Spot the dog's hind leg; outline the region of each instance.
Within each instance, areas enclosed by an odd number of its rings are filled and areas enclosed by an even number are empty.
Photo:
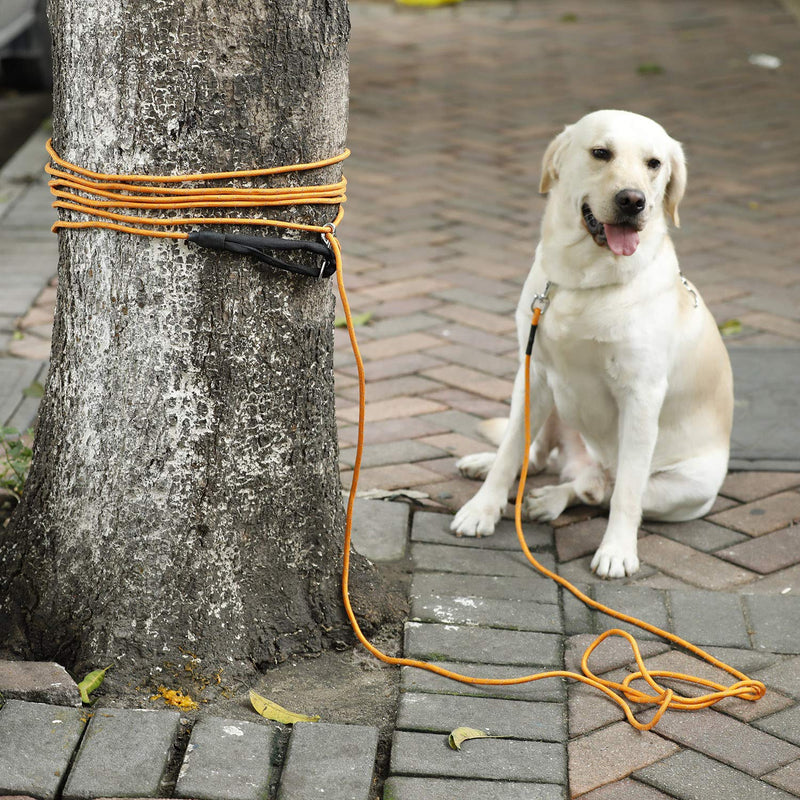
[[[695,519],[707,513],[712,506],[727,472],[728,452],[718,452],[685,461],[671,469],[655,473],[650,477],[643,498],[642,506],[644,518],[657,521],[676,522]]]

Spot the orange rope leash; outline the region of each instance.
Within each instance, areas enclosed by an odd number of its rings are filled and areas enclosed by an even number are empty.
[[[323,234],[331,228],[259,217],[243,218],[211,217],[157,217],[106,210],[112,208],[131,211],[170,210],[193,208],[281,207],[301,205],[335,205],[340,208],[332,224],[337,227],[343,216],[343,205],[346,201],[346,180],[324,185],[276,188],[211,186],[198,188],[176,187],[172,184],[240,180],[313,170],[340,163],[350,155],[349,149],[331,158],[303,164],[240,171],[173,175],[132,175],[99,173],[74,165],[58,156],[49,139],[45,147],[55,167],[49,164],[44,169],[53,179],[48,184],[55,199],[52,207],[87,216],[86,220],[58,220],[50,230],[97,228],[160,238],[185,239],[189,236],[185,231],[162,230],[166,227],[217,225],[250,225],[274,227]]]
[[[567,590],[591,608],[655,634],[686,649],[738,680],[730,686],[676,672],[647,670],[635,639],[625,631],[613,628],[601,634],[585,651],[581,664],[582,674],[559,669],[508,679],[479,678],[460,674],[417,659],[388,656],[373,645],[363,634],[351,606],[349,594],[349,573],[353,511],[364,444],[365,375],[343,279],[341,248],[334,228],[258,218],[152,217],[106,211],[110,207],[134,210],[228,207],[285,206],[303,204],[339,204],[339,210],[333,224],[337,227],[343,216],[346,181],[320,186],[262,189],[224,187],[200,188],[139,186],[143,184],[168,184],[241,179],[316,169],[343,161],[350,152],[314,163],[247,171],[177,175],[120,175],[100,173],[80,168],[59,158],[48,141],[47,149],[53,162],[62,168],[45,167],[54,180],[49,183],[55,198],[54,207],[88,216],[87,220],[58,220],[51,230],[99,228],[145,236],[185,239],[188,233],[161,229],[168,226],[227,224],[272,226],[323,234],[335,255],[337,283],[358,372],[359,406],[357,449],[347,506],[342,573],[342,598],[347,615],[358,641],[375,657],[388,664],[420,668],[463,683],[478,685],[515,685],[553,677],[569,678],[594,687],[619,705],[629,723],[640,731],[650,730],[668,709],[687,710],[707,708],[727,696],[756,701],[765,695],[765,686],[681,638],[635,618],[616,611],[588,597],[562,577],[542,566],[531,553],[524,538],[521,515],[530,444],[530,355],[526,356],[524,456],[515,504],[515,524],[520,546],[532,566]],[[588,666],[589,657],[606,638],[619,636],[629,642],[638,668],[620,683],[597,677]],[[660,686],[655,678],[664,678],[714,690],[696,697],[678,695],[672,689]],[[645,724],[635,718],[630,702],[656,706],[655,715]],[[632,683],[642,679],[652,691],[635,689]],[[539,323],[540,308],[534,310],[533,327]]]

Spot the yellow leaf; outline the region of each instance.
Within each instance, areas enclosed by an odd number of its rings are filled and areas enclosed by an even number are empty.
[[[296,722],[314,722],[319,721],[320,716],[309,716],[292,712],[263,697],[251,690],[249,694],[251,703],[256,712],[265,718],[285,724],[292,724]]]
[[[471,739],[482,738],[499,738],[493,737],[481,730],[467,727],[458,727],[449,734],[448,742],[450,747],[455,750],[460,750],[463,742]]]
[[[742,332],[742,323],[737,319],[730,319],[719,325],[719,329],[722,336],[730,336],[738,334]]]
[[[102,669],[97,669],[87,674],[82,681],[76,685],[80,693],[82,703],[86,704],[90,703],[89,695],[97,689],[102,683],[106,672],[112,665]]]

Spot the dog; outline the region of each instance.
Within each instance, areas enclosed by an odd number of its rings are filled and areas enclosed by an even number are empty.
[[[510,487],[521,466],[524,446],[524,353],[531,327],[532,303],[545,306],[532,351],[530,413],[532,434],[531,470],[542,469],[557,447],[561,460],[562,483],[533,490],[524,500],[523,513],[528,520],[555,520],[565,509],[580,502],[609,508],[608,525],[590,566],[600,578],[620,578],[638,571],[637,533],[642,517],[662,521],[684,521],[702,516],[711,508],[727,471],[733,404],[733,384],[729,358],[714,320],[695,287],[682,276],[667,224],[679,225],[678,208],[687,185],[683,148],[656,121],[627,111],[603,110],[588,114],[559,134],[545,150],[539,191],[548,196],[534,262],[523,288],[515,316],[521,356],[508,418],[497,452],[466,456],[457,465],[464,476],[486,479],[477,493],[456,514],[450,528],[457,536],[490,536],[505,507]]]

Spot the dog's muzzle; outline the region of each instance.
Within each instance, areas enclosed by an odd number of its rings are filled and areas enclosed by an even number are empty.
[[[614,223],[602,223],[595,218],[588,203],[584,203],[581,208],[584,225],[598,246],[607,247],[616,255],[630,256],[635,252],[639,244],[639,225],[630,222]]]

